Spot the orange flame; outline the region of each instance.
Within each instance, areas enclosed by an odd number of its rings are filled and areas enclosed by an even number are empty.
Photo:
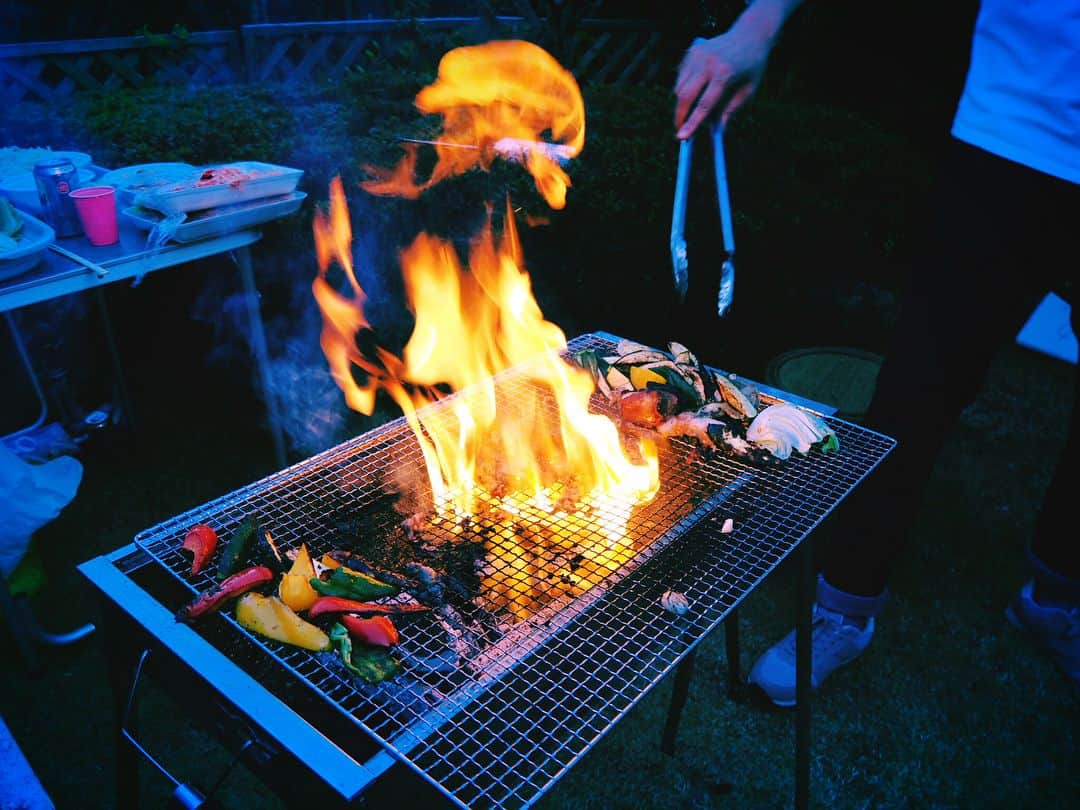
[[[470,246],[468,269],[463,267],[452,244],[423,233],[400,254],[408,305],[416,318],[401,360],[380,347],[373,358],[363,355],[356,346],[356,332],[371,327],[363,312],[364,294],[356,280],[347,246],[351,235],[340,179],[332,181],[329,214],[317,213],[314,228],[320,271],[312,289],[325,318],[321,341],[333,377],[353,409],[371,415],[378,389],[385,390],[404,411],[422,447],[436,505],[462,515],[473,514],[478,485],[535,494],[572,480],[585,496],[618,493],[636,503],[650,499],[658,487],[658,464],[652,449],[641,464],[628,459],[614,424],[609,418],[588,411],[595,383],[588,372],[558,355],[567,345],[562,329],[545,319],[532,293],[530,278],[522,266],[521,248],[511,206],[507,205],[502,236],[496,240],[490,214],[484,228]],[[514,366],[526,396],[498,397],[495,375]],[[325,277],[333,262],[340,264],[354,293],[351,299],[334,290]],[[429,413],[420,409],[440,398],[440,389],[461,393],[448,408]],[[367,382],[356,381],[352,367],[358,367]]]
[[[394,169],[388,171],[371,165],[364,168],[375,178],[361,185],[369,193],[414,198],[440,181],[475,168],[489,169],[497,155],[520,161],[533,176],[538,190],[552,208],[563,209],[570,180],[557,159],[577,157],[584,145],[585,115],[583,99],[576,79],[547,52],[531,42],[504,40],[450,50],[440,61],[436,82],[418,92],[414,105],[425,114],[441,114],[444,128],[435,145],[438,160],[427,180],[419,183],[415,180],[416,154],[415,144],[403,144],[406,154]]]

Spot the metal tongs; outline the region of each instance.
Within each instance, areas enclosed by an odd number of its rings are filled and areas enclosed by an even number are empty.
[[[735,276],[734,259],[734,238],[723,145],[723,127],[718,120],[710,125],[713,144],[714,164],[724,250],[717,305],[717,317],[723,317],[730,308],[733,298]],[[675,285],[681,301],[685,300],[688,284],[688,266],[687,247],[684,234],[693,142],[693,136],[680,142],[679,159],[674,200],[670,243]]]

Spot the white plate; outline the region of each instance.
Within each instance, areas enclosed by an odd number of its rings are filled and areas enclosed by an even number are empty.
[[[22,175],[29,175],[32,183],[32,175],[34,164],[40,160],[47,158],[68,158],[77,169],[87,169],[91,167],[92,159],[89,154],[82,152],[57,150],[35,147],[24,148],[16,147],[4,147],[0,152],[0,179]],[[12,171],[5,167],[16,166],[16,170]]]

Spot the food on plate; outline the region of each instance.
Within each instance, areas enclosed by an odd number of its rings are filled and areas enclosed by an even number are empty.
[[[335,623],[328,636],[337,648],[344,666],[367,683],[376,684],[394,677],[402,670],[401,664],[394,658],[389,649],[362,644],[353,645],[353,639],[346,627],[340,623]]]
[[[669,439],[680,437],[690,439],[705,453],[722,452],[753,464],[767,466],[789,457],[793,448],[804,454],[814,447],[825,453],[839,449],[839,441],[834,431],[815,415],[791,404],[763,406],[756,385],[705,366],[685,345],[672,341],[665,352],[626,340],[620,340],[610,356],[590,348],[571,355],[573,360],[592,374],[598,389],[617,409],[618,418],[625,431],[645,431]]]
[[[314,577],[309,580],[312,587],[322,596],[333,596],[351,599],[361,602],[367,602],[383,597],[395,596],[401,591],[398,586],[384,582],[368,574],[350,569],[342,565],[327,572],[324,579]]]
[[[239,600],[236,607],[236,619],[241,626],[264,637],[313,651],[324,651],[332,648],[329,636],[320,628],[304,619],[277,597],[250,592],[244,594]]]
[[[805,455],[815,446],[819,446],[823,453],[838,449],[839,443],[834,431],[815,415],[789,403],[777,403],[762,410],[747,429],[747,439],[767,448],[779,459],[787,459],[793,450]]]
[[[264,566],[251,566],[233,574],[197,596],[195,600],[181,608],[175,617],[181,621],[194,620],[217,610],[226,602],[273,581],[274,573]]]
[[[320,596],[306,610],[308,617],[313,618],[320,616],[344,613],[360,615],[373,615],[384,614],[389,615],[411,613],[431,610],[427,606],[409,603],[391,603],[363,602],[348,598],[329,596]]]
[[[218,546],[218,535],[213,528],[205,524],[196,524],[190,528],[186,534],[182,544],[182,549],[192,555],[192,563],[190,571],[192,575],[200,573],[206,566]]]
[[[18,249],[23,229],[23,220],[17,209],[6,198],[0,198],[0,255]]]
[[[310,580],[316,577],[315,568],[306,545],[302,543],[300,549],[287,572],[283,573],[279,587],[279,598],[295,611],[305,611],[311,608],[318,598],[318,594],[310,584]]]
[[[49,147],[25,147],[9,146],[0,148],[0,178],[32,173],[36,163],[45,159],[59,157],[66,157],[72,160],[77,169],[84,169],[90,166],[91,162],[90,156],[82,152],[62,151],[55,151]]]
[[[689,611],[690,605],[689,601],[684,594],[671,590],[667,590],[661,596],[660,603],[664,610],[677,616],[681,616],[685,614]]]
[[[226,184],[235,186],[255,176],[255,173],[228,166],[206,168],[202,171],[198,179],[192,184],[197,188]]]
[[[345,626],[354,640],[373,646],[387,648],[395,646],[399,643],[400,637],[397,629],[391,620],[383,614],[369,617],[362,617],[349,614],[343,614],[338,619],[339,623]]]
[[[258,519],[253,516],[247,516],[239,525],[230,536],[218,565],[218,578],[223,580],[247,564],[261,531]]]

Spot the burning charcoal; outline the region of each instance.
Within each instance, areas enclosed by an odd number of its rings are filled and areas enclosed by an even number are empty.
[[[427,604],[442,604],[445,600],[445,588],[441,578],[434,569],[419,563],[411,563],[405,567],[405,572],[415,579],[417,586],[409,591],[419,602]]]
[[[421,539],[423,530],[428,522],[427,516],[419,513],[414,513],[403,520],[401,526],[410,541],[416,541]]]

